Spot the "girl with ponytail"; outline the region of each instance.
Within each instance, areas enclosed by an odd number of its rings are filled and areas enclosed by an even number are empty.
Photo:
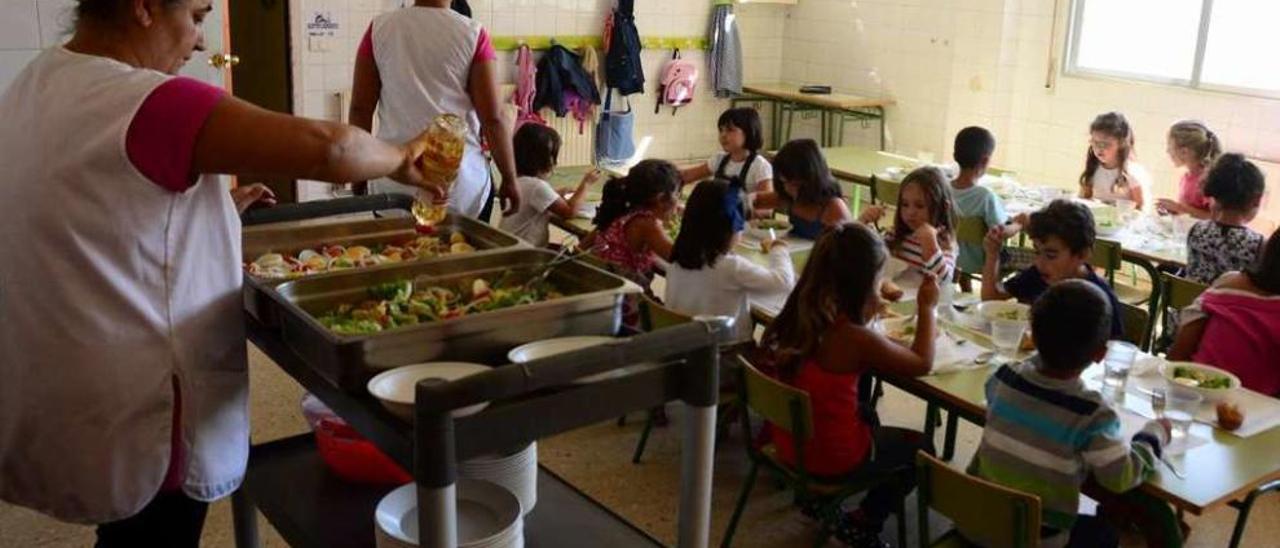
[[[673,244],[664,226],[672,219],[677,207],[676,194],[681,184],[680,173],[672,163],[661,160],[644,160],[632,168],[627,176],[614,179],[604,185],[602,201],[593,220],[596,230],[585,238],[583,244],[599,257],[611,264],[617,272],[637,282],[648,292],[658,257],[665,261],[670,259]]]
[[[1177,200],[1163,198],[1158,200],[1157,207],[1161,213],[1174,214],[1187,214],[1199,219],[1207,219],[1211,216],[1209,199],[1203,193],[1204,177],[1210,167],[1223,152],[1220,138],[1202,122],[1194,120],[1183,120],[1171,125],[1168,134],[1167,151],[1175,166],[1187,168],[1180,181]]]

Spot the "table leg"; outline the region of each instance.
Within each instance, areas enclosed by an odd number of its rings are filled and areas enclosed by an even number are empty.
[[[828,110],[819,110],[820,122],[820,142],[822,147],[829,147],[831,143],[829,116]]]
[[[1252,507],[1258,497],[1264,493],[1280,491],[1280,481],[1276,481],[1260,487],[1249,493],[1244,502],[1240,506],[1238,510],[1239,514],[1235,525],[1229,545],[1229,548],[1237,548],[1240,544]]]
[[[678,545],[682,548],[704,548],[708,546],[710,535],[710,516],[716,416],[716,405],[702,406],[687,405],[687,419],[682,446],[682,468],[678,531]]]
[[[260,544],[260,539],[257,527],[257,509],[246,493],[246,490],[242,487],[232,494],[233,535],[236,548],[258,548]]]
[[[880,150],[884,152],[886,143],[886,120],[885,109],[882,107],[875,107],[879,114],[880,128]]]
[[[418,519],[420,536],[418,545],[427,548],[454,548],[458,546],[457,533],[456,483],[440,488],[427,487],[421,484],[417,485],[419,515]]]

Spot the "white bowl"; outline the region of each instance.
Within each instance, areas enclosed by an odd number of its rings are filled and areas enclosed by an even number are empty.
[[[1240,388],[1241,382],[1237,376],[1225,370],[1207,365],[1190,362],[1175,362],[1166,362],[1161,369],[1161,373],[1170,387],[1178,389],[1183,389],[1196,392],[1204,396],[1204,401],[1214,403],[1221,401],[1233,391]],[[1178,368],[1187,368],[1226,378],[1229,382],[1229,386],[1225,388],[1206,388],[1198,386],[1191,386],[1175,380],[1175,373]]]
[[[1030,322],[1030,306],[1020,303],[1009,301],[987,301],[979,304],[977,309],[978,315],[986,321],[991,322],[998,319],[1011,319],[1001,317],[1002,315],[1014,310],[1019,313],[1019,319]]]
[[[768,226],[761,226],[761,220],[754,220],[748,223],[747,234],[755,239],[762,240],[770,238],[770,231]],[[789,222],[779,219],[774,219],[769,221],[768,225],[773,227],[774,234],[779,238],[787,234],[792,228]]]
[[[1105,225],[1100,223],[1095,226],[1095,231],[1097,236],[1106,237],[1114,236],[1122,230],[1123,224],[1113,222],[1110,224]]]
[[[366,386],[370,394],[378,398],[386,409],[405,420],[412,421],[414,408],[415,388],[418,381],[431,378],[437,378],[447,381],[452,381],[472,375],[490,370],[488,366],[473,363],[455,362],[432,362],[400,367],[386,371],[372,378]],[[476,413],[485,408],[489,404],[485,402],[453,411],[453,417],[460,417]]]
[[[914,316],[898,317],[884,318],[880,320],[879,325],[885,336],[895,341],[908,344],[912,344],[915,338],[915,328],[917,321]],[[942,335],[941,329],[935,329],[935,339]]]
[[[602,336],[574,336],[541,340],[526,344],[513,349],[507,355],[509,362],[518,364],[599,345],[605,344],[618,339]],[[638,364],[580,378],[574,381],[574,384],[585,384],[613,378],[627,374],[643,368],[653,367],[653,364]]]
[[[523,547],[523,523],[518,498],[507,489],[486,481],[462,478],[457,481],[456,488],[457,533],[458,546],[469,548],[492,547]],[[375,510],[375,526],[379,548],[390,547],[399,548],[418,545],[418,509],[416,484],[410,483],[392,491],[381,499]]]
[[[489,481],[507,489],[517,496],[522,508],[522,514],[527,515],[535,508],[537,500],[537,442],[532,442],[521,450],[508,455],[487,455],[458,463],[458,472],[460,477]]]

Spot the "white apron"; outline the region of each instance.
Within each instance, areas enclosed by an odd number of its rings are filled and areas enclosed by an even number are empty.
[[[183,194],[166,190],[143,177],[126,158],[124,135],[141,102],[169,76],[54,47],[43,52],[15,79],[0,104],[0,255],[0,356],[0,498],[70,521],[100,523],[134,515],[158,492],[170,460],[173,396],[171,378],[177,377],[183,398],[181,439],[188,455],[183,490],[194,499],[209,501],[228,494],[239,486],[247,460],[248,438],[246,353],[242,320],[239,221],[225,183],[208,175]]]
[[[378,138],[394,143],[403,143],[419,135],[437,115],[451,113],[463,117],[469,129],[463,161],[449,197],[449,207],[470,217],[479,217],[490,189],[488,166],[480,144],[480,123],[468,91],[469,76],[481,29],[480,24],[449,9],[409,7],[381,15],[372,22],[372,41],[374,54],[382,85],[378,108]],[[420,189],[382,178],[373,181],[371,187],[374,192],[418,195]]]

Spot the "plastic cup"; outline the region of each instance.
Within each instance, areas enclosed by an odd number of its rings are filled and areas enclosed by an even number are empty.
[[[1010,358],[1014,357],[1022,339],[1024,333],[1028,326],[1027,321],[997,319],[992,321],[992,340],[1003,356]]]
[[[1193,420],[1198,412],[1203,401],[1203,395],[1193,391],[1173,387],[1166,393],[1166,405],[1164,416],[1171,422],[1171,436],[1177,438],[1186,436]]]
[[[1113,341],[1107,342],[1107,354],[1104,360],[1104,385],[1111,388],[1123,388],[1126,384],[1129,373],[1139,351],[1135,345],[1122,341]]]

